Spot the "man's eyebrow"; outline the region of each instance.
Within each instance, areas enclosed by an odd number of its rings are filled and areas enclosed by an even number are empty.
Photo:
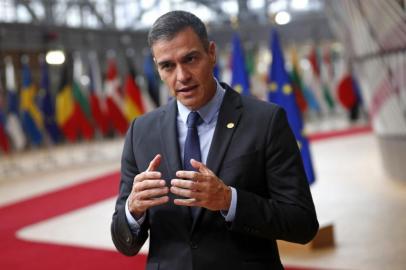
[[[192,51],[184,55],[182,58],[183,59],[193,56],[199,55],[200,54],[199,51],[195,50]]]
[[[197,50],[193,50],[189,52],[182,56],[181,59],[185,59],[192,56],[196,56],[200,54],[201,53]],[[157,65],[160,67],[170,64],[171,64],[174,62],[170,60],[161,60],[163,61],[157,62]]]
[[[169,64],[172,63],[170,60],[164,60],[157,63],[157,65],[161,67]]]

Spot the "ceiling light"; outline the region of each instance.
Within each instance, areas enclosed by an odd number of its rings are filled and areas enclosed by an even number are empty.
[[[285,11],[280,11],[282,12],[278,12],[275,17],[275,22],[280,25],[284,25],[290,22],[291,18],[290,14],[289,13]]]
[[[47,63],[51,65],[60,65],[64,63],[65,61],[65,56],[63,51],[59,50],[48,51],[45,58]]]
[[[293,9],[299,10],[303,10],[307,9],[308,5],[309,5],[309,1],[307,0],[292,0],[291,3],[292,10]]]

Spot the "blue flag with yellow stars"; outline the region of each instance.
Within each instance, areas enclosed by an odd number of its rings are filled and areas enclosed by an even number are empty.
[[[232,44],[232,52],[231,67],[232,75],[231,86],[238,92],[243,95],[250,95],[249,87],[250,89],[249,77],[245,63],[244,52],[241,45],[240,39],[237,33],[234,33]]]
[[[44,59],[42,59],[40,64],[41,68],[41,72],[40,91],[41,91],[40,98],[40,107],[42,114],[44,125],[44,127],[48,133],[51,140],[55,143],[59,142],[61,138],[61,135],[55,119],[55,102],[53,97],[50,91],[50,84],[48,70],[48,66]]]
[[[308,140],[303,131],[303,120],[298,106],[296,102],[295,96],[291,85],[289,76],[285,68],[285,64],[282,50],[281,49],[277,32],[274,29],[271,33],[271,42],[272,62],[269,70],[268,79],[269,84],[268,87],[268,100],[279,105],[284,108],[287,114],[289,124],[296,138],[301,154],[308,181],[311,185],[315,180],[315,176],[313,168]]]

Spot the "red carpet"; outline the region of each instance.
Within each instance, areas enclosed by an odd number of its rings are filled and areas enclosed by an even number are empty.
[[[119,173],[113,173],[84,183],[6,206],[0,207],[0,269],[29,269],[33,270],[54,269],[64,270],[71,269],[79,270],[83,269],[129,269],[133,270],[144,269],[146,260],[145,254],[129,258],[122,255],[117,252],[61,245],[31,242],[17,239],[15,235],[17,231],[24,227],[98,202],[116,196],[118,191]],[[311,140],[317,140],[358,133],[371,131],[370,127],[366,127],[343,132],[328,133],[310,136]],[[308,268],[302,268],[286,267],[290,270],[311,270]]]
[[[81,208],[116,195],[118,190],[119,173],[114,173],[85,183],[30,199],[0,208],[0,269],[30,269],[34,270],[38,269],[58,269],[62,270],[71,269],[144,269],[146,257],[142,255],[131,258],[128,258],[116,252],[51,244],[37,243],[17,239],[15,235],[18,230],[24,227],[37,222]]]
[[[367,126],[354,127],[347,129],[330,131],[326,132],[321,132],[307,135],[310,141],[315,141],[320,140],[329,139],[337,137],[340,137],[353,135],[372,132],[372,130],[371,126],[367,125]]]

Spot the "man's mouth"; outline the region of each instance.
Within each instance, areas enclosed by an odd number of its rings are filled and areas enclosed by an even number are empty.
[[[180,93],[181,92],[188,92],[192,91],[197,88],[197,85],[193,85],[193,86],[182,87],[182,88],[176,90],[176,92]]]

